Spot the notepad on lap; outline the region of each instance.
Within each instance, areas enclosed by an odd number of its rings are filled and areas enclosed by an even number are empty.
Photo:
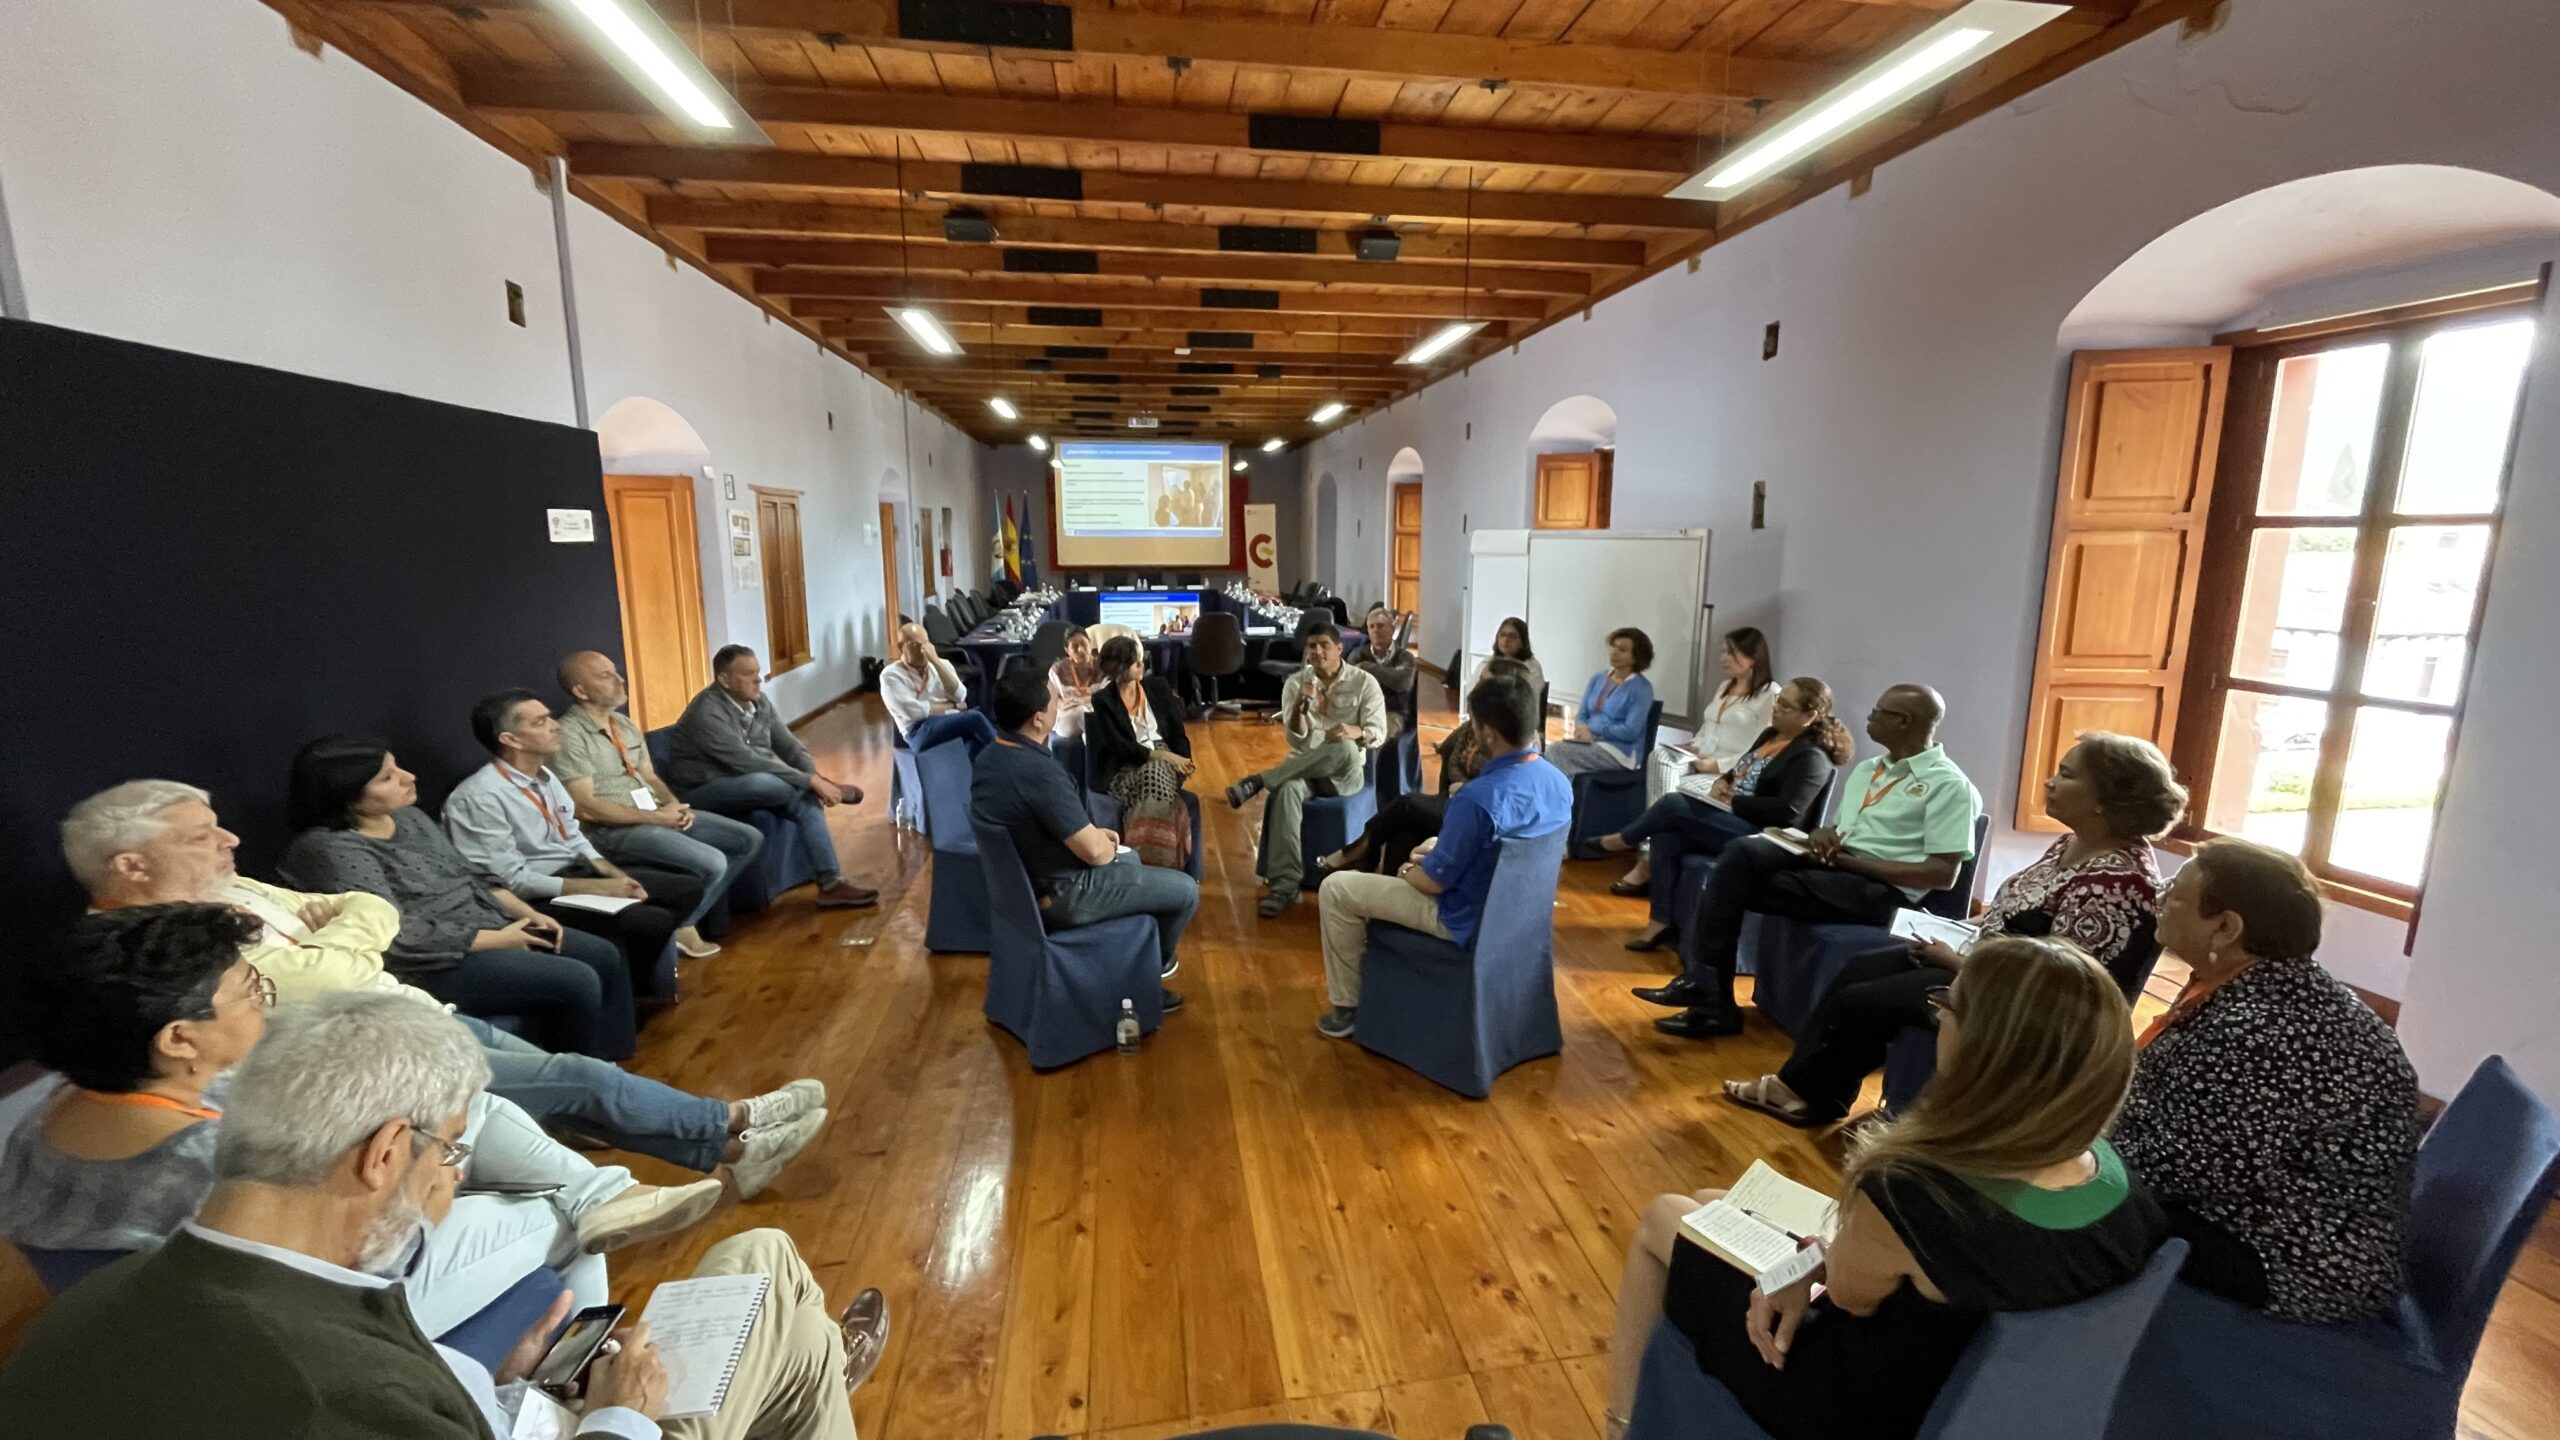
[[[659,1284],[641,1317],[669,1373],[664,1419],[709,1416],[721,1407],[750,1332],[770,1290],[770,1277],[762,1274],[735,1274],[692,1278]]]
[[[555,905],[588,910],[606,914],[616,913],[638,902],[634,898],[580,893],[574,894],[565,893],[548,902]]]
[[[1980,934],[1980,927],[1966,922],[1953,920],[1927,912],[1905,908],[1897,912],[1890,925],[1891,933],[1899,937],[1920,941],[1940,941],[1960,954],[1967,952]]]
[[[1810,856],[1809,837],[1806,832],[1792,827],[1763,830],[1760,837],[1788,851],[1800,855]]]
[[[1836,1229],[1836,1213],[1831,1197],[1780,1174],[1763,1161],[1756,1161],[1726,1194],[1683,1217],[1679,1226],[1684,1237],[1748,1274],[1759,1277],[1795,1259],[1799,1250],[1796,1235],[1829,1239]]]

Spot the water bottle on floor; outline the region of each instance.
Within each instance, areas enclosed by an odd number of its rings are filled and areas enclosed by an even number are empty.
[[[1141,1027],[1134,1010],[1134,1000],[1124,997],[1121,1006],[1121,1013],[1115,1028],[1116,1049],[1123,1054],[1136,1054],[1140,1047]]]

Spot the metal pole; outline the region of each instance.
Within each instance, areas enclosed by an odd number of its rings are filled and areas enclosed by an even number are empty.
[[[568,172],[565,157],[553,156],[548,159],[549,187],[559,271],[561,298],[576,424],[581,428],[591,428],[568,227]]]

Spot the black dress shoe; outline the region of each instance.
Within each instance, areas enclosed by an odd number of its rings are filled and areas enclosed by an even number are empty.
[[[1677,943],[1678,935],[1676,930],[1667,929],[1648,937],[1640,935],[1623,942],[1623,947],[1630,952],[1644,953],[1658,951]]]
[[[1684,976],[1658,987],[1637,987],[1632,992],[1636,998],[1656,1005],[1684,1009],[1703,1006],[1711,1003],[1711,997],[1705,988],[1694,983]]]
[[[1716,1011],[1693,1008],[1676,1015],[1663,1017],[1654,1022],[1656,1029],[1668,1034],[1691,1039],[1705,1039],[1739,1035],[1745,1026],[1739,1009]]]

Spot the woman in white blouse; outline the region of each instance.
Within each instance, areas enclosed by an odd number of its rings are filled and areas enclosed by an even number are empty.
[[[1090,712],[1093,692],[1102,682],[1102,674],[1096,659],[1094,641],[1084,629],[1069,632],[1063,657],[1049,670],[1049,686],[1060,702],[1054,734],[1076,739],[1082,735],[1086,716]]]
[[[1725,682],[1711,701],[1698,731],[1686,742],[1658,744],[1647,761],[1646,799],[1648,807],[1674,791],[1704,799],[1719,777],[1748,752],[1771,723],[1771,713],[1781,687],[1775,680],[1772,656],[1762,631],[1745,625],[1725,634],[1720,656]],[[1650,859],[1641,857],[1619,883],[1626,893],[1642,893],[1651,878]]]

